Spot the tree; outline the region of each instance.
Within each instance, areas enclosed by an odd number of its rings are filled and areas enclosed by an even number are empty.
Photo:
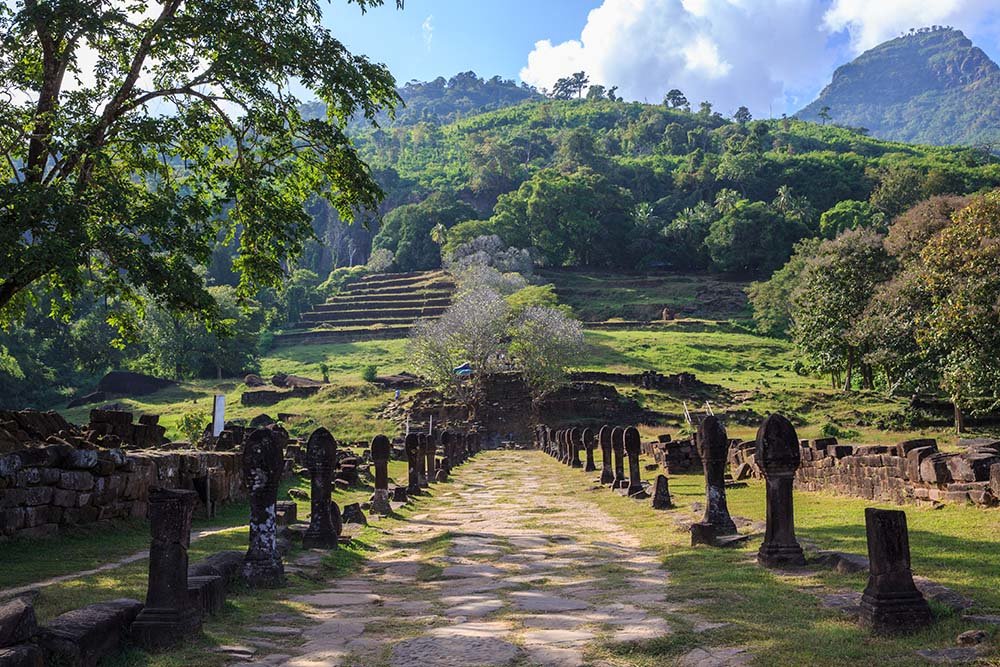
[[[851,229],[873,229],[877,231],[884,231],[884,215],[872,207],[868,202],[853,200],[843,200],[820,216],[820,230],[825,238],[834,238],[844,231]]]
[[[589,82],[589,77],[582,71],[573,74],[568,77],[564,77],[557,80],[553,87],[552,96],[556,99],[570,99],[573,97],[582,98],[583,90]]]
[[[905,211],[894,220],[889,228],[886,238],[886,249],[904,264],[919,258],[920,253],[930,239],[952,224],[952,215],[969,205],[971,197],[946,195],[933,197],[918,203]]]
[[[882,237],[871,230],[847,230],[835,239],[824,241],[802,269],[799,285],[792,294],[792,335],[797,347],[812,363],[815,369],[832,375],[835,385],[841,371],[845,371],[843,388],[846,392],[852,387],[854,368],[861,367],[862,388],[873,388],[872,370],[863,360],[866,350],[860,349],[851,334],[854,323],[860,319],[876,286],[889,279],[895,264],[885,251]]]
[[[754,321],[759,332],[766,335],[779,336],[786,334],[790,328],[792,321],[791,296],[799,286],[802,274],[809,260],[815,255],[821,241],[817,239],[804,239],[795,245],[794,253],[787,263],[771,275],[767,280],[754,282],[746,289],[752,309]]]
[[[954,403],[956,428],[960,433],[964,428],[964,411],[970,408],[996,409],[1000,382],[1000,314],[997,297],[1000,292],[1000,189],[975,198],[966,208],[954,214],[954,223],[930,239],[919,255],[925,267],[921,276],[931,304],[919,325],[918,342],[939,365],[942,386]]]
[[[746,106],[740,106],[734,114],[733,119],[741,125],[745,125],[752,120],[752,116],[749,110]]]
[[[699,105],[698,115],[707,118],[712,116],[713,110],[713,105],[708,101],[702,101]]]
[[[589,168],[584,167],[568,173],[545,169],[538,172],[518,189],[499,198],[491,220],[494,231],[509,245],[521,248],[534,248],[550,265],[611,266],[627,265],[628,258],[624,256],[623,248],[633,227],[633,207],[630,193],[615,184],[605,176]]]
[[[689,102],[681,90],[675,88],[668,91],[664,99],[664,104],[671,108],[682,108],[689,109]]]
[[[432,241],[441,247],[446,243],[448,229],[439,221],[431,230],[429,234]]]
[[[824,125],[831,120],[831,113],[830,115],[831,108],[828,106],[822,106],[818,113],[818,117],[822,120],[822,124]]]
[[[923,178],[920,172],[912,166],[901,164],[894,164],[890,168],[881,173],[879,182],[870,197],[870,202],[874,208],[882,212],[887,219],[892,219],[913,205],[921,199]]]
[[[744,199],[737,202],[731,210],[721,215],[711,226],[705,242],[714,266],[720,270],[759,274],[767,274],[784,264],[791,254],[794,243],[804,236],[804,231],[799,225],[789,222],[778,212],[763,202],[750,202]]]
[[[401,271],[415,271],[436,268],[441,265],[441,246],[430,236],[437,225],[447,229],[459,222],[475,217],[476,211],[468,204],[447,193],[437,190],[420,203],[404,205],[394,209],[385,216],[381,229],[373,240],[373,249],[383,248],[393,253],[395,266]]]
[[[587,101],[604,99],[607,91],[603,85],[597,84],[589,86],[586,97]]]
[[[120,296],[122,304],[152,299],[171,309],[210,314],[218,309],[194,268],[207,262],[216,239],[239,237],[236,261],[242,295],[253,294],[258,284],[277,284],[284,275],[285,259],[298,253],[313,231],[302,203],[314,193],[324,196],[349,220],[360,210],[374,210],[382,193],[341,127],[353,115],[373,119],[377,111],[398,101],[393,78],[386,69],[350,52],[321,24],[319,7],[314,2],[265,0],[245,5],[174,0],[100,4],[78,0],[50,3],[29,0],[0,10],[5,56],[0,73],[3,159],[0,200],[0,318],[9,320],[22,312],[28,288],[41,283],[71,298],[89,282],[101,293]],[[327,118],[305,118],[293,90],[298,86],[319,98],[327,107]],[[382,4],[382,0],[354,0],[363,11]]]
[[[530,387],[536,400],[550,393],[566,383],[566,368],[580,358],[584,345],[582,324],[577,320],[571,318],[559,309],[540,306],[529,306],[516,318],[511,331],[510,356]]]

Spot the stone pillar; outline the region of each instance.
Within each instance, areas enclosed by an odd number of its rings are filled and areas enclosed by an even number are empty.
[[[861,600],[860,624],[876,634],[898,634],[912,632],[930,624],[933,618],[927,602],[915,585],[912,576],[906,516],[903,511],[866,508],[865,513],[869,563],[869,579]]]
[[[561,463],[566,464],[566,453],[563,435],[564,434],[562,429],[555,430],[555,436],[557,455],[557,460]]]
[[[429,485],[427,476],[426,457],[426,453],[428,442],[427,434],[418,433],[418,458],[417,462],[418,482],[420,488],[428,488]]]
[[[611,436],[611,444],[614,460],[614,478],[612,484],[612,489],[627,488],[628,482],[624,470],[624,428],[617,426],[612,429]]]
[[[629,468],[629,475],[627,487],[627,495],[631,497],[644,498],[648,498],[641,481],[640,455],[641,451],[641,438],[637,429],[631,426],[625,429],[623,436],[624,444],[624,448],[628,458]]]
[[[669,509],[673,507],[672,501],[670,496],[668,478],[661,474],[656,477],[654,496],[652,502],[652,508],[658,510]]]
[[[244,558],[242,576],[249,587],[279,587],[285,584],[283,564],[277,546],[276,504],[278,487],[284,466],[282,447],[283,434],[266,427],[255,430],[246,439],[243,451],[243,478],[250,495],[250,533],[248,550]]]
[[[437,439],[433,433],[426,437],[425,458],[426,456],[426,472],[428,483],[435,481],[436,465]]]
[[[338,546],[338,538],[331,516],[331,497],[333,470],[335,465],[337,444],[332,434],[326,428],[320,427],[311,434],[306,447],[307,462],[311,479],[311,513],[309,526],[303,535],[303,548],[334,548]]]
[[[602,468],[600,478],[600,484],[605,485],[613,484],[614,479],[614,474],[612,466],[612,438],[611,440],[612,428],[605,424],[598,432],[598,443],[600,447],[602,456]]]
[[[547,430],[545,426],[539,425],[536,429],[536,438],[538,445],[539,449],[543,452],[548,453]]]
[[[594,458],[594,454],[595,440],[593,431],[589,428],[583,429],[582,437],[586,455],[586,461],[584,469],[585,472],[592,472],[596,471],[596,466]]]
[[[806,565],[803,552],[795,537],[793,503],[793,480],[800,463],[801,456],[798,437],[793,425],[781,414],[772,414],[762,424],[757,432],[755,459],[765,478],[766,492],[766,528],[764,541],[759,550],[757,560],[762,566],[774,568]]]
[[[384,516],[390,514],[392,510],[389,500],[388,483],[388,464],[391,457],[391,443],[385,435],[379,435],[372,439],[370,448],[375,470],[374,491],[371,500],[371,512]]]
[[[190,543],[191,521],[197,495],[196,491],[155,488],[149,495],[149,514],[152,537],[149,560],[149,571],[146,604],[131,626],[132,639],[140,646],[149,650],[163,649],[184,640],[201,630],[202,610],[192,605],[188,591],[188,550]]]
[[[703,522],[692,525],[692,544],[710,542],[713,537],[737,534],[736,526],[729,514],[726,501],[724,476],[728,453],[729,443],[725,429],[716,416],[708,416],[700,423],[697,435],[697,445],[703,464],[706,487],[706,506]]]
[[[421,494],[419,481],[418,462],[420,455],[419,436],[415,433],[411,433],[405,436],[404,447],[408,463],[408,482],[407,491],[408,495],[417,495]]]
[[[452,465],[454,458],[454,438],[450,432],[446,431],[442,431],[439,436],[440,446],[443,454],[441,464],[446,476],[451,473]]]
[[[583,445],[582,434],[581,429],[574,427],[569,431],[570,451],[570,465],[574,468],[584,468],[583,464],[580,458],[580,451]]]

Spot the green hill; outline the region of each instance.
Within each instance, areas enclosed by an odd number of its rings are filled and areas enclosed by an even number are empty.
[[[831,82],[814,101],[796,115],[801,119],[815,121],[820,119],[821,110],[827,106],[833,122],[839,125],[867,128],[873,136],[887,139],[944,145],[990,142],[1000,138],[1000,68],[959,30],[948,28],[936,28],[915,31],[877,46],[837,69]]]

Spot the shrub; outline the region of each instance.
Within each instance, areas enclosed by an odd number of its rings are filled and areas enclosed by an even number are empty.
[[[362,374],[362,379],[367,382],[374,382],[377,376],[378,368],[376,365],[372,364],[364,367]]]
[[[181,415],[177,428],[186,440],[194,444],[199,442],[207,425],[207,420],[201,413],[193,412],[189,412]]]

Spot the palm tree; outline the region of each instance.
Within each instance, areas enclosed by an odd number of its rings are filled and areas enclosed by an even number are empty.
[[[437,223],[430,231],[431,240],[440,246],[444,244],[447,240],[447,228],[441,223]]]

